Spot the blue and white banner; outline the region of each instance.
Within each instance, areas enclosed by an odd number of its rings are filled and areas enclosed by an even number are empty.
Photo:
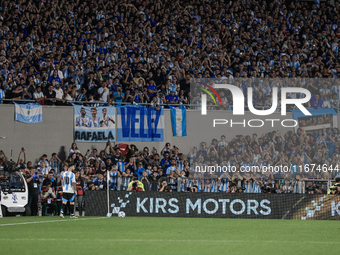
[[[74,128],[74,140],[77,142],[100,142],[115,141],[115,107],[86,107],[82,106],[74,105],[74,117],[75,121]]]
[[[20,104],[15,103],[15,121],[17,121],[25,123],[38,123],[43,122],[42,110],[42,106],[38,103],[34,103]]]
[[[295,127],[295,132],[299,128],[300,128],[306,131],[312,131],[312,132],[325,128],[332,128],[337,127],[337,114],[333,108],[329,108],[327,109],[308,109],[308,111],[313,115],[309,116],[305,116],[300,110],[292,110],[294,121],[295,119],[298,123],[297,127],[296,125]]]
[[[173,134],[175,136],[187,136],[186,127],[187,120],[186,115],[186,108],[182,105],[178,107],[171,107],[171,118]]]
[[[149,142],[154,141],[160,142],[164,141],[164,109],[157,110],[153,108],[147,108],[143,106],[133,105],[123,106],[117,107],[117,141]]]

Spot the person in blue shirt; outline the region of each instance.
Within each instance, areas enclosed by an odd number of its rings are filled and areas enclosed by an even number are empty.
[[[175,96],[175,91],[173,90],[171,90],[170,95],[167,95],[166,98],[167,104],[178,104],[179,100],[179,98],[176,94]]]
[[[105,45],[103,41],[100,43],[100,47],[97,49],[100,53],[104,53],[105,55],[105,57],[108,53],[108,51],[105,47]]]
[[[61,80],[58,75],[58,71],[56,70],[54,70],[53,75],[48,78],[48,82],[52,82],[50,81],[54,80],[60,84],[61,84]]]
[[[145,167],[144,169],[143,164],[144,163],[140,162],[137,164],[137,167],[135,171],[135,174],[139,175],[138,176],[138,177],[142,177],[143,175],[143,171],[145,171]]]
[[[151,79],[150,78],[149,85],[147,85],[148,92],[150,96],[150,98],[152,98],[156,95],[157,91],[157,88],[155,84],[154,85],[154,81],[155,80]]]
[[[321,99],[319,94],[315,94],[317,95],[312,95],[311,100],[311,107],[315,109],[317,109],[322,108],[323,102],[323,100]]]
[[[118,86],[116,91],[112,94],[112,98],[114,102],[123,102],[123,101],[125,97],[124,91],[123,93],[122,90],[121,86]]]

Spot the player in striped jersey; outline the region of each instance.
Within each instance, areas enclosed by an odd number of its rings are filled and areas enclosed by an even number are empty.
[[[77,218],[74,214],[74,202],[76,190],[76,184],[75,175],[73,172],[75,168],[75,166],[73,165],[69,165],[69,167],[67,171],[62,174],[62,187],[63,191],[62,204],[60,213],[60,217],[64,218],[64,211],[67,205],[69,204],[69,209],[71,216],[69,217],[73,218]]]

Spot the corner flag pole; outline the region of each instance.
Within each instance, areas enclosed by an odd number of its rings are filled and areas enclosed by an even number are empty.
[[[110,211],[109,198],[109,194],[110,178],[110,172],[111,171],[107,170],[107,215],[105,216],[110,217],[111,217]]]

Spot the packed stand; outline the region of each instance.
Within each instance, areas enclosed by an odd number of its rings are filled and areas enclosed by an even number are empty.
[[[211,78],[236,80],[249,77],[258,78],[337,78],[340,73],[340,68],[338,60],[340,30],[339,25],[339,15],[340,3],[336,2],[334,6],[324,3],[281,1],[235,1],[231,2],[183,1],[140,1],[81,1],[69,2],[64,0],[50,1],[17,0],[15,1],[3,1],[0,11],[0,73],[1,77],[0,102],[5,99],[18,100],[34,100],[44,105],[66,105],[73,101],[81,101],[90,106],[102,103],[109,105],[116,103],[150,103],[154,106],[161,104],[187,104],[190,100],[190,78]],[[325,101],[334,99],[339,100],[340,91],[339,87],[332,88],[328,83],[319,93],[319,88],[315,88],[320,98],[313,107],[330,107]],[[272,85],[266,86],[266,92],[256,96],[257,104],[263,107]]]
[[[219,140],[213,139],[209,145],[202,141],[199,148],[194,147],[186,154],[168,142],[159,153],[154,147],[150,151],[147,146],[140,150],[134,145],[127,145],[123,151],[119,146],[113,147],[109,141],[103,150],[94,149],[81,153],[74,142],[68,156],[63,162],[55,152],[49,157],[44,154],[38,162],[27,161],[25,149],[23,147],[14,166],[20,169],[26,179],[31,197],[30,201],[36,204],[41,203],[44,215],[46,206],[51,207],[56,215],[59,211],[62,197],[61,180],[61,174],[66,171],[71,164],[76,166],[76,183],[77,195],[76,200],[80,212],[83,212],[86,190],[107,190],[139,191],[180,192],[277,193],[292,193],[325,194],[329,188],[328,182],[340,176],[339,171],[340,152],[339,145],[340,134],[337,128],[318,130],[318,133],[308,132],[298,129],[296,135],[290,132],[283,134],[275,131],[260,135],[254,134],[245,136],[240,135],[227,142],[224,135]],[[5,152],[0,150],[0,171],[8,160]],[[277,171],[264,170],[271,166],[281,169]],[[37,207],[33,211],[34,216],[37,212]],[[214,170],[207,168],[213,166]],[[5,177],[0,174],[0,179]],[[222,167],[219,171],[217,166]]]

